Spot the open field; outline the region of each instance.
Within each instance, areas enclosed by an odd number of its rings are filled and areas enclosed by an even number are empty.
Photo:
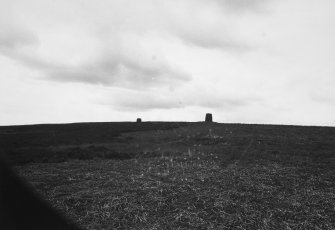
[[[115,228],[148,229],[335,229],[335,128],[327,127],[312,127],[203,123],[144,122],[140,123],[86,123],[79,124],[0,127],[0,148],[8,157],[18,172],[32,184],[42,196],[86,229],[111,229]]]

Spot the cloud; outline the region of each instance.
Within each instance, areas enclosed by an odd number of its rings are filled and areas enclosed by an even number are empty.
[[[62,63],[54,63],[43,60],[40,57],[27,54],[20,54],[16,52],[9,52],[8,56],[20,61],[27,66],[31,67],[40,71],[43,75],[42,80],[49,80],[61,82],[74,82],[90,84],[94,84],[124,88],[128,88],[140,90],[151,88],[172,87],[176,87],[191,80],[191,75],[175,66],[172,66],[165,62],[161,62],[156,60],[138,62],[130,57],[124,56],[122,54],[116,55],[106,55],[101,57],[97,60],[92,60],[88,63],[82,63],[79,65],[70,65]]]
[[[107,92],[101,97],[95,103],[109,106],[120,111],[148,111],[160,109],[170,110],[171,109],[180,109],[192,107],[199,107],[211,109],[221,109],[232,110],[250,105],[252,103],[259,101],[259,98],[251,97],[248,98],[227,93],[225,94],[217,94],[208,91],[204,92],[195,92],[198,90],[194,88],[182,88],[184,89],[155,90],[138,92],[133,90],[116,90],[112,92]],[[116,95],[122,95],[121,97],[117,97]]]
[[[0,50],[4,51],[6,50],[13,49],[17,49],[24,46],[28,45],[32,45],[37,43],[37,39],[31,34],[24,31],[14,30],[9,31],[4,30],[0,30]]]
[[[251,45],[247,44],[242,41],[240,41],[236,38],[234,38],[230,33],[216,32],[214,33],[215,29],[207,28],[204,26],[202,30],[189,29],[185,28],[179,30],[178,35],[181,40],[188,44],[204,48],[213,49],[219,49],[225,52],[245,52],[251,50]]]
[[[88,119],[105,116],[106,120],[120,119],[120,114],[132,117],[133,111],[147,111],[154,119],[164,114],[164,118],[174,117],[174,113],[187,114],[188,118],[204,110],[219,112],[226,121],[247,122],[266,122],[318,124],[334,124],[334,80],[334,69],[331,64],[334,60],[334,2],[330,0],[317,1],[227,0],[179,0],[175,1],[157,0],[100,0],[96,2],[88,0],[12,0],[3,2],[0,9],[0,57],[2,104],[3,110],[26,105],[28,101],[35,105],[34,110],[26,109],[27,113],[35,111],[30,121],[39,121],[38,114],[48,111],[47,117],[57,122],[57,115],[67,117],[68,110],[72,110],[73,122],[78,118],[77,106],[82,106],[81,114],[86,114]],[[45,110],[44,104],[53,105],[49,101],[59,102],[59,106]],[[11,116],[21,119],[23,110]],[[31,97],[31,92],[36,92],[36,96]]]
[[[145,89],[159,87],[172,87],[191,80],[191,76],[178,68],[169,65],[168,63],[160,62],[154,60],[146,62],[147,61],[138,62],[129,57],[119,54],[119,56],[112,55],[112,58],[108,55],[102,57],[96,60],[86,64],[83,64],[77,67],[67,67],[63,66],[55,68],[50,68],[48,71],[48,79],[63,82],[79,82],[93,84],[98,84],[106,86],[114,86],[124,88],[141,89]]]
[[[163,27],[186,44],[198,47],[209,49],[218,50],[222,52],[244,52],[252,50],[254,48],[254,44],[241,35],[239,30],[242,25],[246,13],[256,15],[262,12],[266,5],[264,0],[257,0],[253,1],[247,0],[211,0],[207,1],[199,0],[195,1],[187,0],[177,2],[170,2],[162,5],[158,10],[164,7],[164,9],[160,11],[163,18],[164,16]]]
[[[42,1],[34,1],[34,4],[21,6],[18,1],[13,4],[13,8],[21,7],[22,18],[26,18],[25,29],[13,29],[10,33],[6,32],[0,33],[0,46],[5,55],[39,71],[45,80],[64,82],[74,82],[143,90],[144,89],[177,87],[192,80],[192,75],[172,59],[168,60],[159,45],[154,46],[149,43],[159,41],[158,44],[175,43],[176,39],[187,45],[209,49],[216,49],[226,52],[244,52],[251,49],[252,45],[236,34],[233,28],[239,15],[226,16],[238,9],[242,11],[260,8],[264,1],[260,0],[224,0],[196,1],[184,0],[176,2],[145,0],[139,4],[132,1],[116,1],[110,2],[106,1],[101,4],[92,4],[88,2],[76,6],[76,1],[62,2],[48,6]],[[14,22],[7,25],[8,31],[16,23],[21,21],[12,16]],[[44,23],[40,17],[50,14],[46,19],[48,23]],[[126,3],[133,3],[126,7]],[[25,6],[29,9],[24,11]],[[38,10],[43,8],[47,11]],[[64,7],[68,9],[63,12]]]
[[[132,96],[128,95],[124,95],[118,100],[114,101],[111,103],[103,103],[106,105],[111,106],[116,109],[122,111],[148,111],[158,109],[169,109],[182,108],[186,106],[181,103],[181,102],[174,98],[154,97],[151,96],[153,95],[144,94],[146,95],[133,95],[132,93]]]
[[[35,34],[31,31],[21,26],[18,26],[14,24],[12,26],[9,22],[9,26],[0,19],[0,53],[7,54],[8,52],[12,52],[13,50],[20,51],[18,50],[29,46],[35,46],[38,44],[38,40]]]
[[[159,40],[167,43],[176,38],[188,45],[228,52],[244,52],[250,50],[252,46],[238,37],[232,29],[238,16],[225,16],[230,12],[240,9],[242,10],[259,8],[263,4],[264,0],[225,0],[195,1],[185,0],[173,2],[145,0],[139,4],[132,1],[115,1],[111,2],[106,1],[102,4],[92,4],[88,2],[78,5],[74,1],[55,3],[51,7],[43,1],[35,1],[30,5],[20,4],[17,0],[11,5],[13,9],[20,8],[22,16],[15,18],[15,14],[9,17],[13,19],[6,27],[8,31],[0,30],[0,51],[7,56],[39,71],[46,79],[61,82],[75,82],[142,89],[160,87],[174,87],[190,81],[192,77],[182,67],[170,60],[166,60],[164,52],[160,52],[159,48],[148,45],[144,47],[142,43],[154,40]],[[26,26],[23,28],[15,28],[15,24],[21,24]],[[39,17],[50,15],[46,18],[47,24]],[[218,7],[223,8],[225,12],[219,11]],[[27,22],[20,21],[24,17]]]
[[[148,51],[139,44],[119,35],[121,38],[106,42],[106,37],[99,35],[95,42],[99,44],[101,48],[94,48],[92,57],[87,55],[78,61],[74,61],[73,57],[62,54],[57,56],[62,56],[69,57],[69,59],[62,60],[58,57],[54,58],[48,54],[39,52],[38,47],[38,39],[31,33],[18,33],[21,31],[15,31],[15,33],[7,33],[0,37],[0,53],[23,64],[40,72],[41,80],[50,80],[60,82],[73,82],[127,88],[142,90],[150,88],[173,87],[177,87],[181,84],[188,82],[192,79],[191,75],[179,67],[170,63],[164,58],[164,54],[152,55],[155,51]],[[65,51],[65,54],[71,55],[71,53]],[[60,46],[56,43],[55,46]]]
[[[211,0],[208,2],[212,2],[224,8],[228,11],[231,11],[235,13],[238,11],[240,12],[251,11],[258,11],[263,8],[268,1],[264,0]]]
[[[114,102],[109,104],[114,108],[115,108],[121,111],[147,111],[159,109],[176,109],[192,107],[199,107],[213,109],[226,109],[233,110],[237,108],[245,106],[249,104],[249,101],[246,99],[241,99],[221,98],[217,100],[211,100],[211,98],[207,98],[206,100],[190,100],[190,98],[184,98],[179,100],[175,98],[160,98],[154,97],[147,95],[144,96],[135,96],[131,98],[127,97],[119,101],[112,101]]]

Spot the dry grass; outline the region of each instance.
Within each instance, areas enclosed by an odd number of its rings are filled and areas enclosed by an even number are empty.
[[[162,131],[150,131],[122,134],[117,143],[104,143],[105,151],[111,150],[132,156],[125,160],[98,158],[87,160],[70,160],[58,163],[34,163],[15,167],[44,197],[74,220],[87,229],[231,229],[335,229],[335,163],[334,159],[335,135],[334,129],[327,128],[254,126],[207,124]],[[85,151],[85,146],[79,147]],[[96,149],[101,145],[95,144]]]
[[[335,229],[335,214],[334,171],[328,171],[323,169],[322,165],[314,165],[314,170],[319,170],[318,175],[303,168],[285,166],[278,163],[261,160],[256,162],[247,164],[236,161],[228,165],[223,164],[214,156],[204,156],[196,153],[194,156],[158,157],[126,160],[122,161],[112,160],[75,161],[64,163],[33,164],[19,169],[47,199],[58,208],[69,214],[73,219],[88,229],[132,228],[137,229],[188,229],[192,228],[229,229]]]

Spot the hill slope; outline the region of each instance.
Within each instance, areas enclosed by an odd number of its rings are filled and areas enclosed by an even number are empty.
[[[335,128],[325,127],[281,126],[205,123],[97,123],[83,124],[27,127],[0,127],[1,147],[13,162],[21,164],[15,168],[47,199],[83,226],[89,229],[131,228],[138,229],[175,229],[179,228],[246,229],[335,229]],[[51,130],[57,133],[52,137]],[[38,155],[34,155],[36,151],[40,151]]]

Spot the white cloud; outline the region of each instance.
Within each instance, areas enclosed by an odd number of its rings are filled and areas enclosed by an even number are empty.
[[[118,119],[122,113],[125,118],[131,118],[139,111],[151,118],[167,119],[173,112],[184,118],[194,118],[205,109],[215,111],[218,121],[270,123],[335,124],[331,114],[335,113],[333,87],[335,40],[333,5],[332,0],[310,1],[294,0],[290,1],[240,0],[183,0],[179,1],[145,0],[140,1],[126,0],[101,1],[95,2],[84,0],[53,1],[49,0],[13,0],[2,4],[0,11],[0,75],[2,96],[9,95],[0,101],[3,115],[2,121],[15,123],[15,116],[18,122],[38,122],[43,119],[35,114],[23,120],[20,115],[29,105],[52,121],[75,121],[77,110],[87,114],[81,119]],[[58,106],[42,112],[50,99]],[[57,88],[69,87],[61,93],[63,99],[57,100]],[[324,113],[311,116],[314,107]],[[93,110],[104,112],[107,116],[97,115]],[[62,107],[64,114],[56,117],[51,114],[61,114]],[[66,101],[75,101],[76,107]],[[310,115],[303,118],[303,114]]]

